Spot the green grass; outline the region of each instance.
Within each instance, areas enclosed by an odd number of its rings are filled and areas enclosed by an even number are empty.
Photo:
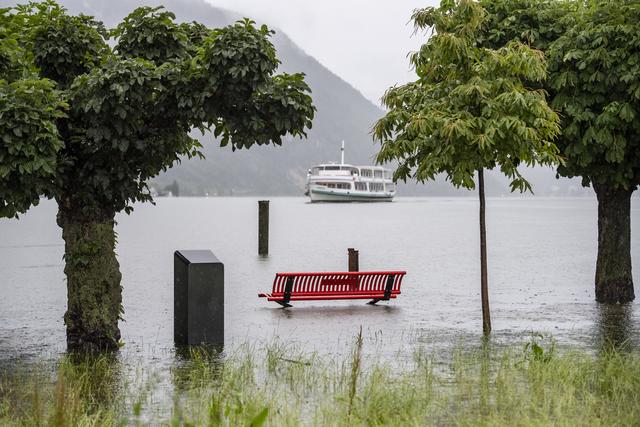
[[[246,345],[225,356],[203,349],[193,349],[167,373],[165,384],[148,368],[133,368],[117,358],[105,356],[77,361],[67,356],[53,369],[41,367],[0,375],[0,425],[16,426],[189,425],[259,426],[426,425],[500,425],[517,426],[560,425],[629,426],[640,425],[640,353],[633,351],[606,350],[596,354],[574,349],[556,350],[552,345],[545,348],[534,342],[522,347],[457,350],[446,356],[431,354],[418,350],[404,362],[393,365],[365,357],[362,350],[363,339],[359,334],[347,357],[334,358],[310,354],[290,346],[274,343],[261,347]]]

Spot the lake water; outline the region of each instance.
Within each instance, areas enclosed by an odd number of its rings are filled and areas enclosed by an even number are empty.
[[[417,345],[435,349],[480,341],[478,204],[474,198],[399,198],[391,204],[309,204],[304,198],[271,198],[270,257],[257,257],[257,199],[251,198],[182,198],[157,200],[157,205],[137,205],[132,216],[118,215],[118,252],[123,277],[125,318],[121,325],[126,353],[163,361],[173,358],[173,252],[177,249],[211,249],[225,265],[226,348],[245,342],[277,341],[297,344],[306,349],[337,354],[344,352],[361,326],[368,341],[375,341],[383,355],[393,355]],[[533,331],[550,334],[562,344],[594,348],[605,339],[640,341],[640,311],[637,303],[607,307],[594,302],[594,278],[597,243],[597,207],[595,199],[489,198],[488,204],[489,285],[495,343],[511,343],[527,340]],[[65,331],[62,318],[66,307],[66,286],[63,271],[63,240],[55,222],[56,204],[47,200],[19,220],[0,220],[0,364],[54,358],[65,350]],[[297,302],[290,310],[256,297],[258,292],[271,290],[274,273],[282,271],[346,271],[348,247],[360,249],[360,270],[407,270],[402,296],[392,302],[369,307],[364,301]],[[640,200],[634,199],[632,214],[632,251],[636,289],[640,283]]]

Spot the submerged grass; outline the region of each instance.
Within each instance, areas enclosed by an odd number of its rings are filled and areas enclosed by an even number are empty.
[[[349,357],[334,358],[309,354],[292,347],[274,343],[259,347],[247,345],[226,356],[206,349],[191,349],[169,373],[169,404],[166,411],[153,411],[161,403],[155,393],[156,384],[151,373],[135,370],[133,378],[122,374],[122,362],[107,356],[83,359],[66,357],[53,369],[38,368],[27,371],[0,374],[0,426],[61,426],[164,425],[287,426],[308,425],[331,426],[354,425],[506,425],[513,426],[544,425],[640,425],[640,353],[612,349],[593,354],[579,350],[557,351],[552,345],[544,348],[535,342],[519,348],[492,348],[488,345],[475,351],[457,350],[443,360],[418,349],[410,360],[398,365],[366,359],[362,351],[362,337],[359,333]]]

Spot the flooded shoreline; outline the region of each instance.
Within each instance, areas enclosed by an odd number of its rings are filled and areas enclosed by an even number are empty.
[[[139,205],[131,216],[118,216],[118,254],[123,275],[125,322],[121,322],[126,354],[162,363],[173,363],[175,352],[172,340],[172,254],[175,249],[211,249],[226,265],[226,347],[233,348],[245,342],[265,342],[275,339],[327,354],[341,354],[361,325],[366,336],[382,339],[380,354],[386,358],[417,345],[437,350],[481,340],[477,222],[477,202],[472,199],[401,198],[389,204],[310,205],[302,198],[271,198],[271,248],[269,258],[257,257],[257,198],[180,198],[158,200],[157,206]],[[606,307],[594,302],[593,289],[597,232],[596,199],[488,199],[489,280],[495,343],[525,342],[533,332],[553,336],[558,343],[593,350],[606,340],[639,343],[640,313],[636,303]],[[19,220],[0,221],[0,269],[3,273],[0,308],[0,364],[5,366],[27,360],[56,359],[65,349],[63,316],[66,300],[60,231],[55,222],[55,203],[46,201]],[[360,302],[300,302],[286,311],[257,298],[257,293],[270,290],[275,271],[346,271],[347,247],[360,249],[361,270],[402,269],[408,271],[400,298],[375,308]],[[632,256],[634,264],[640,265],[639,217],[632,215]]]

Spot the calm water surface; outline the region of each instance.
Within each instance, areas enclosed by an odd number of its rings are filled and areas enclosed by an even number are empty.
[[[394,356],[418,345],[433,349],[479,342],[481,328],[479,286],[479,246],[476,199],[400,198],[388,204],[308,204],[304,198],[271,198],[271,228],[270,257],[257,257],[257,198],[183,198],[157,200],[157,205],[138,205],[131,216],[119,215],[117,231],[119,236],[118,253],[123,275],[125,319],[121,324],[126,353],[161,362],[170,362],[175,356],[172,340],[173,252],[177,249],[210,249],[225,263],[227,348],[243,343],[278,340],[321,352],[342,354],[361,326],[367,338],[384,356]],[[595,199],[513,199],[488,200],[489,283],[495,343],[511,343],[527,340],[533,331],[552,335],[562,344],[596,348],[604,339],[640,341],[640,311],[637,303],[606,308],[594,302],[593,282],[597,244],[597,208]],[[65,332],[62,318],[66,305],[62,234],[55,222],[56,204],[47,200],[19,220],[0,220],[0,365],[6,366],[18,361],[57,358],[65,350]],[[257,292],[270,290],[275,271],[335,271],[346,270],[348,246],[360,249],[360,270],[406,269],[402,295],[395,301],[374,307],[358,302],[298,302],[293,309],[284,310],[257,297]],[[636,284],[640,284],[640,201],[635,198],[632,213],[632,252]]]

